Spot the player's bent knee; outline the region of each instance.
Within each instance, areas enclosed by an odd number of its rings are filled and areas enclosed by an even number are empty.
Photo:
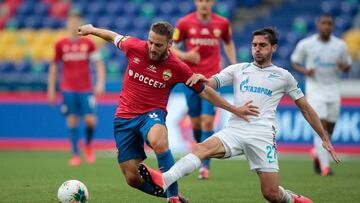
[[[167,140],[162,139],[160,140],[160,139],[158,140],[152,144],[151,144],[153,149],[155,153],[156,154],[160,154],[165,152],[169,149]]]

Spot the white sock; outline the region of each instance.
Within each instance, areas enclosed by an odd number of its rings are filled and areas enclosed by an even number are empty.
[[[182,177],[189,174],[198,168],[201,164],[201,160],[195,155],[191,153],[190,153],[185,156],[176,162],[167,172],[163,173],[163,177],[165,185],[165,189],[173,183],[175,182]]]
[[[279,186],[279,188],[283,195],[280,201],[280,203],[293,203],[294,201],[293,196],[288,192],[281,186]]]
[[[314,139],[314,143],[316,151],[316,154],[319,160],[322,171],[323,170],[326,168],[330,166],[330,164],[329,155],[327,150],[323,148],[322,143],[322,141],[320,137],[319,136],[315,136]]]

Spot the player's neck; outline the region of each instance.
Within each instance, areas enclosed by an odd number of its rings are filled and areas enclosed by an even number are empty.
[[[319,34],[318,38],[321,42],[325,42],[325,43],[329,41],[330,41],[331,35],[328,36],[320,35]]]
[[[261,69],[269,67],[273,65],[271,61],[269,61],[262,63],[261,64],[256,62],[255,60],[253,63],[253,64],[259,68],[261,68]]]
[[[207,22],[211,20],[211,15],[212,17],[211,13],[205,14],[200,14],[198,11],[197,14],[197,19],[202,22]]]

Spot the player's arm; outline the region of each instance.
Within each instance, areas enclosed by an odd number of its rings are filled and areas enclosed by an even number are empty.
[[[51,105],[52,104],[55,102],[56,96],[56,84],[57,72],[58,68],[56,63],[54,62],[52,62],[49,69],[48,74],[48,78],[47,95],[48,101]]]
[[[302,66],[301,63],[302,65],[305,61],[307,56],[306,52],[307,48],[306,41],[302,40],[297,45],[294,51],[291,56],[291,65],[296,71],[301,73],[306,76],[312,77],[314,74],[314,68],[308,67],[307,68]]]
[[[234,41],[232,40],[230,40],[227,44],[225,41],[224,45],[224,49],[225,53],[227,56],[231,64],[233,64],[237,63],[236,54]]]
[[[95,88],[95,94],[100,94],[104,93],[105,89],[105,78],[106,78],[104,62],[101,60],[96,60],[95,62],[97,78],[97,82]]]
[[[319,135],[323,142],[323,146],[331,155],[333,159],[336,163],[339,163],[340,161],[335,151],[327,134],[322,125],[320,120],[318,116],[314,110],[308,102],[305,97],[298,98],[300,99],[295,100],[295,104],[297,105],[304,117],[307,121],[312,127],[318,135]]]
[[[190,62],[190,63],[199,64],[200,62],[200,54],[198,53],[199,47],[196,47],[188,51],[184,51],[180,50],[179,46],[181,45],[177,44],[174,43],[173,47],[172,45],[172,50],[175,54],[177,56],[183,61]]]
[[[207,79],[204,75],[200,74],[194,74],[186,81],[186,85],[190,87],[191,87],[196,84],[196,83],[200,81],[206,83],[206,85],[207,85],[214,89],[218,88],[218,86],[216,80],[213,78]]]
[[[87,25],[83,25],[78,28],[78,32],[77,34],[81,36],[92,35],[96,36],[105,40],[109,42],[113,43],[117,35],[118,36],[120,35],[112,31],[104,29],[94,27],[90,24],[85,24]]]
[[[307,69],[299,64],[300,63],[293,63],[291,64],[294,69],[299,72],[303,74],[303,75],[310,76],[310,77],[314,75],[314,69],[312,68]]]
[[[259,108],[251,104],[252,102],[253,101],[247,102],[244,106],[240,107],[236,107],[227,102],[227,101],[218,94],[215,90],[210,87],[206,85],[205,86],[203,90],[199,95],[203,98],[207,100],[212,104],[215,106],[226,110],[247,121],[249,121],[247,117],[249,115],[258,116],[259,114],[258,109]]]

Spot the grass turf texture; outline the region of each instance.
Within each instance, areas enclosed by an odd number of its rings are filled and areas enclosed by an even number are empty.
[[[69,153],[61,152],[26,152],[0,151],[0,203],[24,203],[57,202],[57,189],[65,180],[76,179],[84,182],[90,192],[90,203],[107,203],[120,202],[137,203],[166,202],[166,200],[150,196],[127,186],[118,166],[116,159],[112,153],[108,152],[98,153],[98,159],[94,165],[83,164],[79,167],[75,168],[68,167],[67,162],[69,158]],[[314,174],[310,158],[299,159],[280,158],[281,178],[281,186],[311,197],[316,202],[336,203],[341,202],[360,202],[360,162],[358,157],[344,162],[338,166],[334,166],[335,176],[325,178]],[[243,160],[213,160],[211,168],[210,179],[206,181],[199,181],[195,172],[180,181],[180,192],[194,203],[206,203],[210,202],[223,203],[237,202],[252,203],[265,202],[261,195],[257,175],[249,171],[247,162]],[[149,159],[145,161],[152,166],[156,166],[155,159]]]

